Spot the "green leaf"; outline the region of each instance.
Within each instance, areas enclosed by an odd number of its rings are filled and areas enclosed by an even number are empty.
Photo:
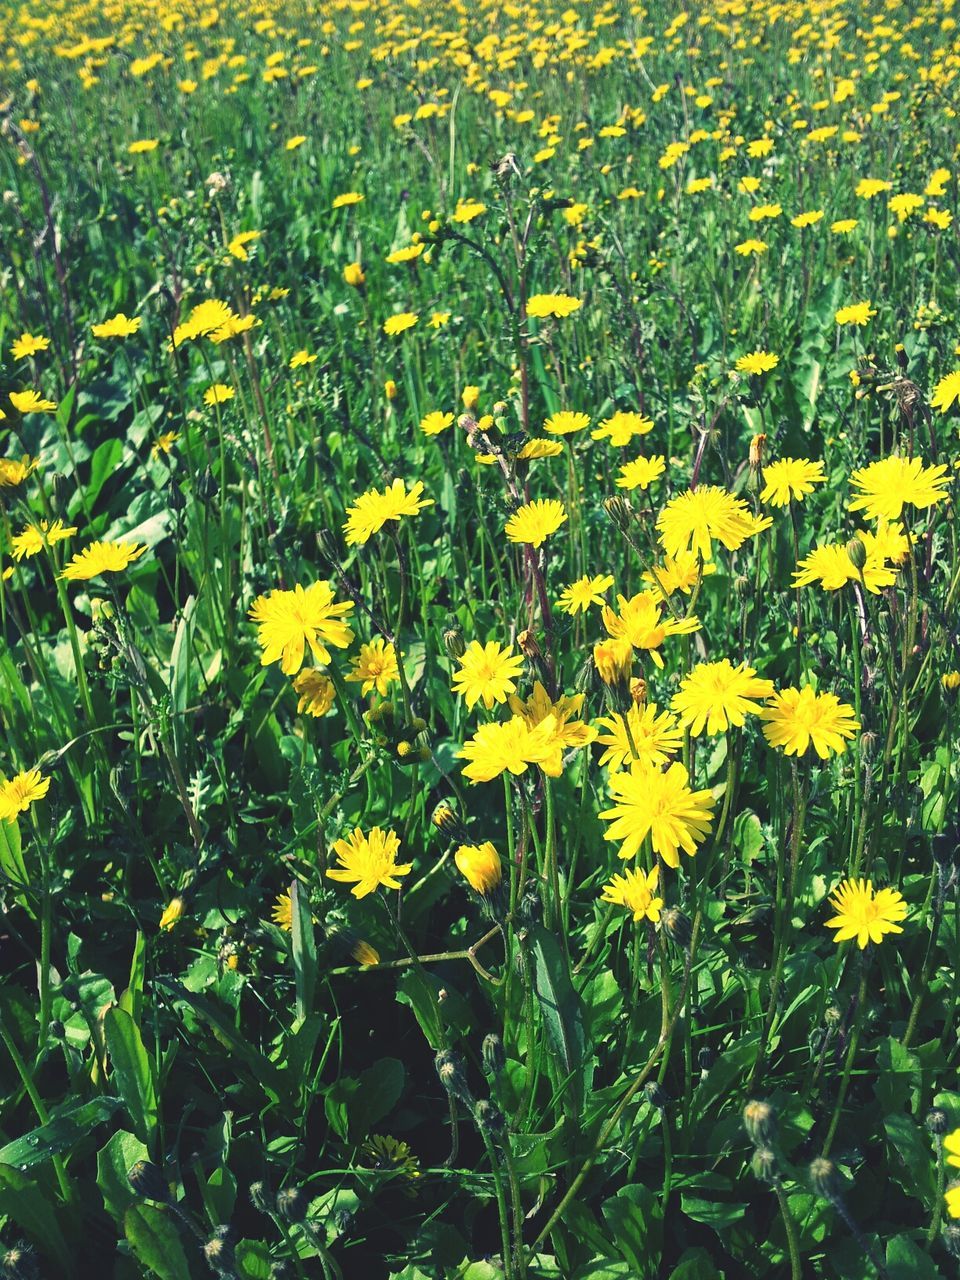
[[[5,1145],[0,1151],[0,1164],[12,1165],[20,1169],[45,1162],[51,1157],[75,1146],[95,1126],[110,1118],[120,1105],[119,1099],[103,1096],[88,1102],[79,1102],[64,1106],[44,1124]]]
[[[546,1035],[551,1048],[559,1060],[559,1069],[566,1083],[563,1095],[565,1104],[577,1115],[582,1108],[585,1070],[588,1057],[581,1002],[571,982],[568,963],[557,939],[539,924],[531,930],[534,964],[534,986],[539,1002]]]
[[[443,1046],[445,1039],[436,993],[428,978],[418,970],[411,969],[404,974],[397,985],[396,1000],[400,1003],[408,1005],[412,1010],[431,1048],[436,1052]]]
[[[36,1183],[26,1177],[16,1168],[0,1163],[0,1215],[12,1220],[43,1253],[55,1260],[65,1275],[73,1275],[75,1271],[74,1255],[69,1249],[60,1229],[58,1214],[47,1200]]]
[[[262,1241],[240,1240],[235,1247],[235,1270],[242,1280],[269,1280],[273,1274],[272,1262],[268,1248]]]
[[[22,843],[18,822],[13,819],[9,821],[0,820],[0,871],[14,885],[28,887],[31,881],[22,853]],[[15,894],[17,902],[25,908],[31,916],[35,915],[26,894]]]
[[[928,1209],[932,1209],[936,1199],[936,1180],[929,1139],[925,1133],[910,1115],[895,1112],[884,1116],[883,1123],[886,1136],[891,1170],[891,1174],[907,1194],[922,1201]]]
[[[706,1250],[698,1247],[686,1250],[677,1265],[670,1274],[668,1280],[720,1280],[721,1274],[713,1264]]]
[[[343,1077],[330,1088],[325,1099],[326,1114],[331,1125],[342,1138],[360,1142],[368,1137],[378,1122],[392,1110],[399,1098],[405,1082],[405,1072],[402,1062],[393,1058],[384,1058],[357,1078]]]
[[[311,1014],[317,973],[317,956],[313,924],[308,895],[298,882],[294,881],[290,887],[292,929],[291,934],[296,996],[296,1015],[298,1020],[303,1021]]]
[[[190,677],[194,643],[194,615],[197,598],[190,596],[184,605],[171,651],[170,662],[170,693],[171,727],[175,753],[182,762],[185,751],[187,727],[185,713],[190,703]]]
[[[612,1229],[616,1249],[631,1266],[638,1280],[655,1280],[660,1274],[663,1232],[662,1211],[657,1200],[648,1188],[636,1184],[622,1187],[616,1195],[606,1200],[602,1207],[603,1216]]]
[[[894,1037],[887,1037],[880,1045],[877,1062],[876,1095],[884,1114],[902,1112],[907,1109],[915,1110],[919,1102],[920,1079],[919,1061],[915,1054],[906,1048]]]
[[[92,456],[90,477],[85,488],[87,505],[91,509],[105,484],[115,472],[124,452],[123,442],[116,437],[105,441],[97,447]]]
[[[127,1208],[136,1201],[137,1197],[129,1183],[128,1172],[137,1161],[149,1159],[149,1153],[145,1144],[133,1134],[125,1131],[118,1131],[112,1135],[109,1141],[99,1152],[97,1158],[97,1184],[101,1192],[106,1210],[117,1219],[121,1219]]]
[[[134,1254],[160,1280],[190,1280],[190,1272],[186,1256],[176,1227],[169,1213],[161,1207],[144,1203],[138,1203],[129,1207],[124,1216],[124,1234]]]
[[[887,1274],[890,1280],[944,1280],[944,1275],[931,1259],[906,1233],[895,1236],[888,1241],[886,1251]]]
[[[158,1119],[158,1107],[152,1065],[143,1043],[138,1027],[129,1013],[118,1007],[107,1010],[104,1020],[106,1042],[113,1069],[113,1081],[119,1091],[131,1120],[135,1135],[152,1150],[154,1144]]]

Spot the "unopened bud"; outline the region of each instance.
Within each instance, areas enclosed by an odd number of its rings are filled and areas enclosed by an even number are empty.
[[[602,505],[611,521],[623,531],[630,527],[632,519],[632,509],[626,500],[619,496],[613,496],[604,500]]]
[[[503,1114],[497,1106],[488,1100],[482,1100],[476,1104],[474,1115],[478,1127],[494,1137],[501,1135],[505,1128],[505,1119]]]
[[[308,1200],[306,1194],[300,1186],[292,1185],[279,1190],[276,1197],[276,1209],[279,1216],[288,1222],[295,1223],[301,1222],[305,1218]]]
[[[443,633],[443,641],[448,656],[452,659],[461,658],[467,649],[462,630],[458,625],[447,629]]]
[[[761,432],[752,437],[749,448],[749,464],[751,468],[757,469],[761,467],[763,462],[763,456],[767,440],[767,436]]]
[[[149,1161],[142,1160],[137,1162],[128,1170],[127,1177],[130,1184],[134,1191],[143,1198],[165,1203],[169,1200],[169,1191],[160,1168]]]
[[[689,946],[692,935],[692,928],[689,919],[678,908],[672,907],[661,912],[660,922],[669,939],[678,946],[685,949]]]
[[[716,1053],[711,1047],[703,1047],[698,1054],[698,1064],[702,1077],[706,1077],[716,1061]]]
[[[266,1184],[262,1181],[257,1181],[250,1185],[248,1193],[250,1201],[256,1209],[263,1213],[268,1214],[272,1213],[274,1205],[271,1201],[269,1190]]]
[[[956,1258],[960,1258],[960,1223],[956,1222],[945,1222],[942,1228],[942,1239],[945,1247],[950,1254]]]
[[[526,629],[517,634],[517,641],[518,645],[525,657],[532,661],[537,661],[542,660],[543,656],[542,650],[533,632],[528,629]]]
[[[453,837],[461,830],[462,825],[458,816],[452,807],[448,802],[441,802],[435,809],[431,817],[431,821],[434,827],[445,835]]]
[[[824,1157],[818,1157],[811,1162],[808,1169],[810,1184],[815,1194],[827,1200],[832,1200],[836,1198],[839,1192],[839,1183],[835,1163]]]
[[[949,1125],[949,1118],[947,1113],[943,1108],[937,1107],[932,1107],[927,1113],[925,1120],[925,1124],[928,1130],[932,1135],[939,1136],[945,1134]]]
[[[648,1104],[662,1111],[665,1107],[667,1103],[667,1097],[661,1085],[655,1080],[647,1080],[644,1086],[644,1093]]]
[[[204,1258],[213,1270],[221,1273],[232,1270],[234,1259],[234,1252],[229,1226],[219,1226],[205,1244],[203,1248]]]
[[[769,1146],[762,1146],[755,1149],[751,1162],[751,1167],[754,1174],[759,1180],[768,1184],[773,1182],[777,1175],[777,1163],[774,1151]]]
[[[467,1083],[464,1071],[462,1058],[448,1050],[442,1050],[435,1056],[435,1066],[441,1083],[450,1095],[461,1100],[468,1105],[472,1105],[473,1099]]]
[[[632,680],[630,684],[630,695],[631,699],[636,706],[640,708],[644,707],[647,700],[648,688],[647,683],[641,676]]]
[[[500,1075],[505,1068],[506,1058],[503,1042],[499,1035],[491,1033],[484,1038],[482,1046],[482,1055],[484,1070],[487,1075],[496,1077]]]
[[[858,538],[851,538],[846,545],[846,551],[849,558],[854,567],[858,572],[862,572],[866,564],[867,554],[865,544]]]
[[[743,1124],[749,1138],[755,1145],[759,1146],[769,1141],[774,1135],[776,1128],[776,1118],[774,1110],[769,1103],[758,1100],[751,1100],[744,1106],[742,1114]]]

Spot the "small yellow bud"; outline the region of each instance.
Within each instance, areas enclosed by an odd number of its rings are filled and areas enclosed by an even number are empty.
[[[159,928],[163,930],[170,930],[182,916],[185,909],[185,902],[182,897],[178,896],[171,900],[164,910],[159,923]]]
[[[483,895],[489,894],[501,883],[502,869],[500,857],[492,843],[488,841],[479,846],[461,845],[454,855],[455,862],[461,873],[476,892]]]

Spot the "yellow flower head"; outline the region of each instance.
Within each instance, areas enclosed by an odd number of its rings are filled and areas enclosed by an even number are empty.
[[[600,819],[612,823],[603,838],[620,842],[619,856],[623,859],[634,857],[649,834],[654,852],[659,854],[666,864],[674,868],[678,867],[680,848],[691,857],[712,828],[713,795],[709,790],[693,791],[689,786],[689,775],[682,764],[674,762],[663,772],[641,761],[633,761],[628,769],[610,775],[608,785],[614,804],[599,814]]]
[[[802,688],[787,688],[772,694],[767,705],[758,712],[766,739],[770,746],[782,748],[786,755],[803,755],[812,745],[820,759],[827,759],[832,754],[842,754],[846,748],[846,739],[852,738],[860,727],[852,706],[843,703],[833,694],[818,694],[807,684]]]
[[[0,487],[15,487],[21,484],[39,465],[39,459],[25,454],[19,459],[0,459]]]
[[[333,680],[318,668],[305,668],[294,678],[292,685],[299,698],[297,709],[298,714],[306,713],[315,718],[320,718],[327,714],[334,704],[336,695]]]
[[[94,336],[98,338],[120,338],[132,335],[140,329],[142,322],[142,317],[129,318],[122,312],[118,312],[111,319],[92,325],[91,330]]]
[[[616,411],[607,419],[603,421],[591,433],[592,439],[608,439],[611,445],[616,448],[626,447],[635,436],[648,434],[653,428],[654,424],[652,420],[637,412]]]
[[[616,483],[618,487],[633,490],[639,488],[645,491],[655,479],[663,475],[666,469],[666,458],[660,454],[649,458],[641,457],[622,466]]]
[[[557,601],[557,607],[562,611],[574,616],[578,612],[585,612],[592,605],[602,605],[606,603],[604,594],[614,583],[614,578],[610,575],[600,575],[592,578],[585,575],[564,589]]]
[[[522,774],[530,765],[539,765],[548,776],[558,777],[562,771],[562,744],[556,732],[556,720],[551,715],[531,729],[523,717],[515,716],[505,723],[489,723],[479,726],[472,739],[467,741],[457,755],[468,762],[461,772],[473,783],[488,782],[507,771],[517,775]]]
[[[899,892],[891,888],[883,889],[875,893],[871,881],[847,879],[831,894],[830,903],[837,913],[825,926],[837,930],[834,940],[837,944],[855,938],[860,949],[865,949],[869,942],[879,944],[887,933],[899,933],[903,931],[899,923],[907,916],[907,906]]]
[[[560,411],[550,416],[544,423],[544,429],[547,433],[555,435],[564,435],[583,430],[590,425],[590,418],[589,414],[570,411]]]
[[[487,840],[481,846],[461,844],[454,854],[455,865],[476,893],[486,896],[494,891],[501,883],[502,869],[500,857],[493,844]]]
[[[609,606],[604,605],[602,611],[603,621],[607,631],[613,638],[625,640],[634,649],[646,650],[655,664],[662,669],[664,661],[658,651],[665,638],[672,635],[692,633],[700,629],[699,619],[693,616],[684,619],[662,618],[664,602],[659,592],[643,591],[628,599],[621,595],[617,596],[619,612],[615,613]]]
[[[328,644],[338,648],[347,648],[353,639],[353,632],[342,619],[354,609],[353,601],[336,602],[331,584],[325,581],[317,581],[307,588],[298,585],[292,590],[274,590],[257,598],[250,608],[249,615],[258,625],[258,642],[262,648],[261,665],[268,665],[279,660],[283,674],[292,675],[300,670],[307,645],[316,662],[327,666],[331,662]]]
[[[397,336],[416,325],[419,318],[418,313],[399,313],[388,318],[383,325],[383,332],[389,336]]]
[[[422,498],[424,484],[419,481],[412,483],[408,492],[402,479],[396,479],[381,492],[374,488],[361,495],[346,512],[347,518],[343,526],[347,545],[363,545],[389,522],[398,522],[404,517],[418,515],[423,508],[433,504],[433,499]]]
[[[582,306],[582,300],[568,295],[560,294],[537,294],[527,298],[526,311],[528,316],[536,318],[556,317],[561,318],[567,317],[572,314]]]
[[[870,464],[852,474],[850,484],[862,493],[849,503],[850,510],[865,510],[868,518],[874,520],[895,520],[900,517],[904,504],[908,503],[919,508],[926,508],[946,499],[948,495],[945,489],[949,482],[947,467],[943,465],[924,467],[922,459],[893,456]]]
[[[347,682],[361,682],[361,694],[366,695],[374,689],[382,696],[386,695],[390,686],[399,681],[398,661],[394,645],[381,637],[376,637],[371,642],[361,645],[359,653],[355,658],[353,668],[345,677]]]
[[[517,543],[529,544],[538,547],[568,519],[564,506],[560,501],[551,499],[539,499],[521,506],[506,522],[505,531],[510,541]]]
[[[803,459],[784,458],[768,465],[763,472],[764,487],[760,495],[761,501],[779,507],[787,506],[791,500],[802,501],[804,497],[813,492],[815,485],[826,482],[822,462]]]
[[[364,195],[356,192],[347,192],[334,197],[331,208],[337,209],[358,204],[364,200]]]
[[[468,708],[472,708],[480,699],[488,711],[497,703],[504,703],[509,695],[517,690],[513,679],[522,673],[524,661],[523,655],[514,655],[511,648],[502,649],[496,641],[490,641],[483,645],[475,640],[470,642],[459,661],[459,667],[453,677],[452,688],[464,698]]]
[[[454,421],[454,413],[445,413],[438,410],[427,414],[420,420],[420,428],[423,433],[428,436],[438,435],[452,426]]]
[[[211,407],[228,401],[234,398],[235,394],[234,388],[222,383],[214,383],[204,393],[204,403]]]
[[[343,277],[346,284],[354,288],[361,288],[365,283],[366,278],[360,262],[353,262],[344,266],[343,273]]]
[[[34,802],[44,797],[48,792],[51,780],[47,777],[43,777],[37,768],[18,773],[10,780],[0,780],[0,820],[7,822],[15,820],[18,814],[27,811]]]
[[[751,513],[746,503],[736,498],[717,486],[701,486],[670,500],[662,510],[657,520],[661,543],[670,556],[676,557],[689,551],[707,561],[712,559],[714,538],[729,550],[737,550],[756,530],[751,521]]]
[[[761,707],[758,700],[770,697],[775,690],[771,681],[757,676],[753,668],[743,663],[733,666],[727,658],[719,661],[698,664],[684,680],[672,700],[672,709],[678,714],[682,726],[690,729],[692,736],[699,736],[706,731],[710,736],[722,733],[730,727],[742,727],[748,713],[760,713]]]
[[[42,336],[34,336],[25,332],[14,341],[11,347],[11,354],[15,360],[26,358],[50,347],[50,339]]]
[[[333,851],[337,856],[340,866],[326,870],[327,877],[339,882],[353,884],[352,895],[360,899],[381,887],[399,890],[401,886],[400,879],[412,870],[412,863],[398,864],[396,860],[401,842],[395,832],[374,827],[367,836],[359,826],[345,839],[338,839],[333,846]]]
[[[68,580],[88,580],[108,572],[119,572],[124,570],[147,550],[146,545],[129,542],[121,542],[95,541],[74,556],[65,567],[61,576]]]
[[[9,392],[9,399],[14,408],[23,415],[39,412],[54,412],[57,408],[57,402],[43,398],[36,390],[28,390],[23,392]]]
[[[603,888],[600,900],[621,906],[633,913],[633,921],[639,922],[645,919],[655,923],[659,922],[663,900],[655,895],[658,886],[659,866],[657,865],[648,873],[630,868],[625,869],[624,875],[614,874],[611,880]]]
[[[642,580],[652,583],[666,595],[679,591],[689,595],[702,577],[717,573],[717,565],[711,561],[704,561],[691,551],[684,551],[675,556],[666,556],[662,564],[658,564],[642,574]]]
[[[876,310],[872,309],[869,300],[841,308],[835,312],[835,322],[841,326],[849,325],[862,326],[866,325],[871,318],[877,314]]]
[[[622,769],[635,760],[656,767],[666,764],[669,758],[682,748],[683,735],[675,716],[668,711],[659,712],[656,703],[652,702],[645,706],[631,705],[625,717],[618,713],[597,719],[596,724],[610,732],[598,735],[597,741],[606,748],[598,761],[601,766],[607,765],[612,773]]]
[[[18,561],[38,554],[45,545],[51,545],[77,534],[77,527],[65,527],[62,520],[57,519],[51,526],[44,520],[37,525],[29,524],[22,532],[11,539],[11,548],[13,556]]]
[[[754,376],[758,376],[771,371],[778,366],[779,359],[777,355],[758,350],[754,352],[741,357],[736,362],[736,368],[739,372]]]

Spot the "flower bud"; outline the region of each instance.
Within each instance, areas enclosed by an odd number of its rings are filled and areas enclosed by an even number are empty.
[[[469,1106],[473,1105],[473,1098],[468,1086],[463,1068],[463,1060],[460,1056],[448,1050],[442,1050],[435,1056],[435,1066],[442,1085],[451,1096],[459,1099]]]
[[[706,1077],[716,1061],[716,1053],[711,1047],[705,1047],[700,1049],[698,1056],[698,1064],[702,1079]]]
[[[836,1167],[832,1161],[823,1157],[818,1157],[811,1162],[808,1169],[810,1184],[815,1194],[827,1200],[834,1200],[839,1195],[839,1182]]]
[[[307,1193],[299,1185],[292,1185],[281,1189],[276,1195],[276,1211],[281,1218],[291,1223],[301,1222],[305,1218],[308,1201]]]
[[[646,1082],[644,1086],[644,1092],[647,1102],[653,1107],[661,1111],[665,1108],[667,1101],[667,1097],[661,1085],[655,1080],[651,1079]]]
[[[461,845],[455,853],[454,858],[457,868],[475,891],[482,895],[488,895],[499,886],[502,876],[502,867],[499,855],[492,843],[488,841],[480,845]]]
[[[165,1203],[169,1202],[169,1191],[160,1168],[150,1161],[142,1160],[137,1162],[127,1171],[127,1178],[134,1191],[143,1198]]]
[[[370,943],[360,938],[351,949],[350,953],[353,959],[362,966],[373,966],[380,963],[380,957],[379,953]]]
[[[759,1180],[768,1184],[773,1183],[777,1176],[777,1162],[775,1152],[769,1146],[760,1146],[755,1149],[751,1162],[751,1167],[754,1174]]]
[[[613,496],[604,500],[602,504],[609,518],[621,531],[625,531],[630,525],[632,518],[632,510],[628,502],[620,496]]]
[[[535,635],[531,630],[526,629],[517,634],[517,643],[521,651],[527,659],[535,662],[542,661],[543,657],[543,653]]]
[[[751,1100],[744,1106],[742,1114],[743,1124],[748,1136],[755,1146],[760,1146],[768,1141],[774,1136],[776,1128],[776,1118],[774,1110],[769,1103],[758,1100]]]
[[[623,639],[612,638],[594,645],[593,651],[594,665],[604,685],[620,687],[627,691],[633,663],[633,650],[629,642]]]
[[[497,1106],[488,1100],[482,1100],[476,1104],[474,1112],[475,1121],[480,1129],[485,1131],[492,1137],[498,1137],[505,1131],[506,1123],[503,1114]]]
[[[943,1108],[937,1107],[932,1107],[927,1113],[925,1120],[925,1124],[929,1132],[935,1136],[942,1136],[947,1130],[949,1126],[949,1120],[948,1113]]]
[[[685,949],[689,946],[692,935],[692,928],[689,920],[678,908],[672,907],[661,912],[660,923],[670,940],[680,947]]]
[[[473,385],[468,385],[463,388],[461,395],[462,404],[468,413],[472,413],[478,405],[480,397],[480,387]]]
[[[484,1071],[489,1076],[497,1077],[503,1072],[506,1062],[506,1057],[503,1042],[499,1035],[490,1032],[484,1039],[482,1045],[482,1055]]]
[[[767,440],[767,436],[761,432],[752,437],[749,448],[749,464],[751,468],[756,469],[762,467],[764,450]]]
[[[461,627],[457,624],[443,631],[443,642],[448,655],[452,660],[462,657],[466,650],[466,645]]]
[[[258,1181],[250,1185],[248,1193],[250,1201],[256,1209],[265,1214],[271,1214],[273,1210],[274,1206],[271,1202],[268,1186],[262,1181]]]
[[[648,689],[647,682],[641,677],[633,679],[630,683],[630,696],[633,703],[639,708],[643,708],[647,702]]]
[[[171,930],[182,916],[185,908],[185,902],[182,896],[176,896],[167,905],[162,914],[159,925],[160,930]]]
[[[36,1280],[39,1274],[35,1257],[31,1248],[27,1245],[21,1243],[5,1251],[0,1258],[0,1275],[5,1280]]]
[[[196,494],[197,498],[204,502],[208,502],[219,492],[219,486],[213,474],[212,468],[207,465],[196,484]]]
[[[867,554],[865,544],[858,538],[851,538],[846,545],[846,551],[849,558],[854,567],[858,572],[862,572],[866,564]]]
[[[384,383],[384,394],[386,399],[391,402],[397,397],[398,389],[396,382],[392,379],[386,379]]]
[[[353,262],[346,265],[343,270],[343,277],[346,284],[352,288],[362,289],[365,283],[366,279],[362,266],[359,262]]]
[[[945,1222],[942,1228],[941,1234],[944,1245],[948,1252],[955,1258],[960,1258],[960,1223],[956,1222]]]
[[[234,1252],[229,1226],[218,1226],[203,1247],[204,1257],[211,1269],[221,1273],[232,1270],[234,1259]]]

